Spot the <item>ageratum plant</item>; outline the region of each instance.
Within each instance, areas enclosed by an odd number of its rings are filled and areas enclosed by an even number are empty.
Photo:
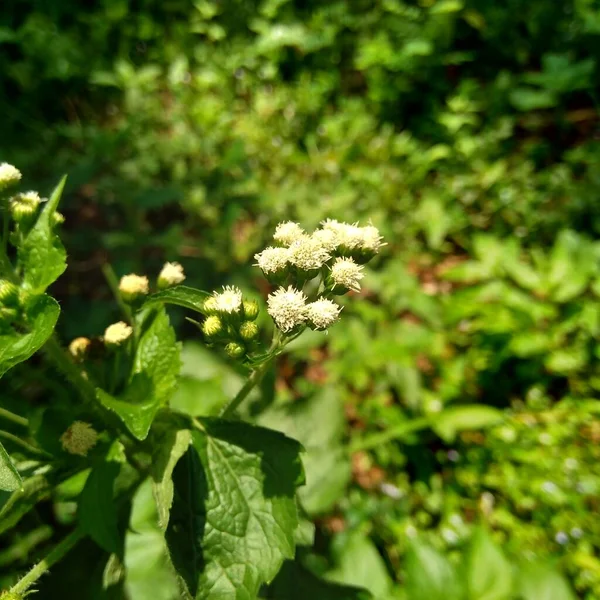
[[[181,284],[186,277],[179,263],[167,263],[154,282],[144,275],[129,274],[113,284],[124,318],[107,326],[102,339],[76,338],[65,349],[54,332],[61,308],[45,290],[66,270],[66,253],[56,230],[64,220],[57,208],[65,182],[64,178],[47,201],[34,192],[14,193],[22,175],[13,165],[0,165],[0,188],[3,225],[0,250],[0,376],[39,351],[63,374],[77,399],[52,402],[34,421],[1,407],[0,416],[12,429],[0,433],[17,450],[10,456],[0,444],[0,489],[7,491],[0,505],[0,534],[14,528],[40,499],[51,497],[60,486],[81,482],[73,530],[2,595],[3,600],[21,598],[35,590],[38,580],[84,538],[90,538],[109,556],[103,581],[109,587],[118,564],[124,569],[124,538],[131,499],[144,481],[151,480],[159,523],[184,598],[247,600],[257,598],[263,586],[274,579],[285,560],[293,558],[302,520],[295,493],[304,481],[300,444],[281,433],[245,422],[240,416],[240,406],[288,344],[308,329],[325,331],[340,319],[339,296],[360,288],[365,265],[381,249],[382,241],[377,228],[328,220],[311,235],[292,221],[278,225],[271,246],[256,255],[257,264],[273,287],[266,304],[273,326],[262,332],[258,324],[259,305],[236,287],[227,286],[210,294]],[[180,364],[180,347],[164,306],[174,303],[196,314],[194,321],[208,347],[246,366],[248,378],[235,397],[220,410],[220,417],[196,417],[174,411],[168,404],[176,388]]]

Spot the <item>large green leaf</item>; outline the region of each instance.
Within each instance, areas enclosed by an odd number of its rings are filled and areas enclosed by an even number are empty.
[[[24,273],[23,280],[25,287],[36,293],[41,293],[61,275],[66,270],[66,253],[59,236],[55,234],[52,220],[64,188],[67,177],[63,177],[54,190],[36,222],[18,249],[18,258]]]
[[[405,558],[405,581],[407,596],[410,600],[462,600],[463,596],[462,587],[451,565],[445,557],[432,548],[416,540],[411,546]]]
[[[511,566],[501,551],[492,541],[489,535],[482,527],[474,532],[466,557],[466,576],[467,596],[469,600],[507,600],[512,598],[513,579]]]
[[[92,469],[80,497],[78,505],[78,517],[81,528],[101,547],[108,552],[123,556],[123,542],[118,525],[118,516],[114,496],[114,483],[120,469],[120,464],[114,461],[104,460],[96,463]]]
[[[192,443],[173,470],[174,495],[166,537],[173,563],[192,595],[201,600],[255,600],[261,585],[272,580],[285,560],[294,557],[294,534],[299,522],[295,498],[296,488],[304,481],[300,455],[301,445],[277,432],[242,423],[206,418],[199,423],[201,430],[192,431]]]
[[[118,396],[114,396],[103,390],[97,389],[97,396],[100,402],[119,416],[133,435],[141,441],[146,438],[155,416],[159,409],[167,404],[176,387],[180,363],[179,355],[180,349],[164,307],[156,307],[146,311],[139,317],[137,325],[140,332],[130,379],[125,388]]]
[[[18,472],[12,462],[8,454],[0,442],[0,490],[9,491],[14,491],[20,489],[22,486],[22,480]]]
[[[371,594],[365,590],[331,582],[318,578],[309,571],[301,566],[298,562],[286,561],[275,579],[261,597],[266,599],[277,600],[304,600],[308,599],[321,600],[368,600],[372,598]]]
[[[575,595],[566,580],[558,571],[547,565],[539,563],[526,565],[521,568],[519,579],[519,597],[525,600],[575,600]]]
[[[174,304],[201,313],[205,314],[204,303],[210,294],[206,292],[185,286],[179,285],[151,295],[145,301],[145,305],[162,304]]]
[[[29,331],[25,333],[12,332],[5,335],[0,335],[0,377],[10,369],[19,363],[25,361],[41,348],[51,335],[57,322],[60,311],[58,303],[48,295],[40,295],[30,300],[25,308],[25,318],[27,322]]]
[[[302,505],[309,514],[320,514],[330,509],[343,495],[351,476],[351,468],[347,453],[342,445],[345,423],[343,407],[335,389],[328,387],[312,397],[269,410],[262,414],[258,424],[278,430],[299,441],[306,450],[303,459],[306,475],[306,486],[299,491]]]

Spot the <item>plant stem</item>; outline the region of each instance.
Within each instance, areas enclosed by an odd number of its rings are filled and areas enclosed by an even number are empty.
[[[42,455],[48,457],[50,455],[44,451],[32,445],[13,434],[4,430],[0,430],[0,437],[10,441],[15,444],[19,446],[28,452],[38,455]]]
[[[418,418],[391,428],[385,431],[369,435],[352,443],[348,448],[348,452],[352,453],[371,449],[393,440],[401,438],[407,435],[428,427],[431,422],[429,418]]]
[[[66,555],[86,534],[81,529],[77,528],[62,540],[58,545],[53,548],[47,556],[38,563],[22,578],[10,589],[10,593],[22,595],[50,568]]]
[[[246,382],[234,398],[227,404],[223,408],[220,413],[220,416],[224,418],[230,418],[232,416],[243,401],[257,384],[259,383],[271,362],[272,359],[266,361],[253,370]]]
[[[18,415],[6,409],[0,407],[0,417],[22,426],[25,427],[29,427],[29,421],[25,418]]]
[[[119,291],[119,282],[115,273],[112,267],[109,263],[104,263],[102,266],[102,271],[115,299],[127,321],[127,322],[132,323],[132,313],[131,309],[123,300]]]

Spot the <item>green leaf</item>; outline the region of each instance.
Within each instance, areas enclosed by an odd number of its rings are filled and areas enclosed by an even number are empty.
[[[261,586],[275,577],[283,561],[294,556],[294,535],[299,522],[295,498],[296,489],[303,481],[299,444],[279,433],[243,423],[207,418],[198,423],[202,430],[192,432],[192,443],[173,471],[174,496],[166,537],[173,563],[195,599],[254,600]]]
[[[145,304],[147,306],[153,305],[158,303],[163,304],[174,304],[200,313],[205,314],[204,307],[204,302],[210,295],[209,293],[186,286],[179,285],[151,295],[146,299]]]
[[[158,519],[159,527],[164,530],[168,524],[170,511],[173,500],[173,489],[172,474],[177,463],[184,454],[191,442],[191,432],[187,430],[168,430],[157,443],[151,467],[151,474],[153,485],[153,492],[158,512]]]
[[[342,404],[335,388],[327,387],[313,397],[268,410],[259,417],[260,425],[278,430],[299,441],[307,452],[302,456],[306,475],[306,486],[299,491],[303,508],[311,515],[324,513],[332,507],[343,495],[351,477],[351,467],[347,452],[341,444],[345,429],[345,422]]]
[[[336,542],[340,542],[334,552],[337,565],[336,569],[328,573],[327,577],[333,581],[365,588],[377,599],[387,599],[391,592],[393,583],[382,558],[372,541],[366,536],[359,532],[354,532],[349,535],[340,536]]]
[[[123,556],[123,541],[119,532],[118,523],[118,516],[113,493],[115,480],[120,470],[119,462],[105,460],[95,464],[92,469],[81,494],[78,505],[78,517],[81,528],[102,548],[108,552]]]
[[[66,270],[66,252],[59,236],[55,234],[52,219],[62,194],[66,180],[66,175],[61,180],[52,193],[50,198],[44,207],[36,222],[18,249],[18,260],[24,271],[23,281],[26,288],[36,293],[41,293],[61,275]]]
[[[0,377],[14,366],[30,358],[36,351],[40,349],[52,334],[60,313],[60,307],[54,299],[46,295],[40,295],[30,300],[25,308],[25,316],[30,332],[22,334],[15,332],[0,336]]]
[[[503,419],[503,412],[493,407],[484,405],[469,405],[464,406],[448,408],[433,419],[432,427],[437,434],[445,440],[452,441],[461,430],[480,429],[496,424]]]
[[[445,557],[430,547],[415,540],[411,546],[405,558],[405,577],[407,597],[411,600],[460,600],[464,595],[459,581],[452,567]]]
[[[519,597],[525,600],[575,600],[576,597],[566,580],[558,571],[547,565],[539,563],[535,563],[527,565],[520,570],[519,579]]]
[[[469,600],[507,600],[512,598],[513,579],[511,566],[498,547],[494,544],[489,535],[483,528],[478,528],[473,535],[466,558],[466,582]]]
[[[119,396],[114,396],[101,389],[96,389],[97,397],[102,404],[119,415],[132,434],[143,441],[147,436],[155,416],[159,409],[167,404],[177,385],[177,377],[180,367],[180,346],[176,341],[176,337],[164,307],[156,307],[141,313],[137,327],[141,333],[138,340],[131,377],[125,389]]]
[[[22,480],[18,472],[12,462],[8,454],[0,442],[0,490],[11,492],[22,488]]]
[[[305,600],[309,598],[316,600],[369,600],[373,597],[365,590],[330,582],[317,577],[297,562],[286,561],[275,579],[261,597],[266,599],[277,600]]]

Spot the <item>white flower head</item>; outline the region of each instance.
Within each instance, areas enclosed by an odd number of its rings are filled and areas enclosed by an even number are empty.
[[[303,292],[290,286],[286,289],[281,287],[267,297],[267,310],[269,314],[275,322],[278,328],[285,332],[290,331],[306,321],[306,297]]]
[[[382,241],[382,237],[376,227],[370,224],[361,228],[362,238],[360,245],[361,249],[371,252],[377,253],[382,246],[385,245]]]
[[[30,191],[25,192],[18,195],[18,199],[23,202],[37,206],[42,202],[46,201],[40,197],[38,192],[30,190]]]
[[[309,271],[321,268],[331,257],[327,250],[318,239],[304,235],[293,242],[289,249],[291,263],[298,268],[305,271]]]
[[[120,280],[119,287],[120,293],[126,301],[134,299],[140,296],[148,294],[149,290],[149,282],[147,277],[134,274],[124,275]]]
[[[74,421],[63,434],[60,439],[63,449],[71,454],[83,456],[87,456],[89,450],[93,448],[97,443],[98,435],[92,426],[88,423],[80,421]]]
[[[316,329],[321,330],[326,329],[338,320],[341,309],[341,307],[337,304],[329,299],[321,298],[307,305],[307,319]]]
[[[182,265],[176,262],[166,262],[164,265],[158,276],[158,287],[163,289],[180,284],[186,279]]]
[[[290,252],[288,248],[276,247],[268,247],[261,252],[254,255],[255,260],[256,258],[257,264],[266,275],[283,271],[288,264],[290,257]]]
[[[91,344],[90,339],[86,337],[79,337],[72,340],[68,348],[71,355],[76,359],[80,359],[84,357],[88,350]]]
[[[273,237],[275,241],[285,246],[289,246],[300,237],[305,234],[304,229],[297,223],[290,221],[278,223]]]
[[[104,341],[106,345],[112,345],[116,346],[120,345],[130,337],[133,332],[132,327],[121,321],[111,325],[105,330],[104,337]]]
[[[329,252],[334,251],[338,244],[337,236],[334,230],[330,229],[319,229],[314,231],[311,237],[316,240]]]
[[[336,246],[343,246],[347,249],[352,250],[357,248],[362,244],[363,234],[358,224],[350,224],[343,222],[339,222],[336,220],[328,219],[322,222],[322,226],[324,230],[332,232],[335,236],[336,242]]]
[[[4,162],[0,164],[0,190],[3,190],[17,183],[21,180],[22,174],[17,168],[10,164]]]
[[[224,286],[222,292],[214,292],[215,303],[214,305],[217,312],[230,314],[239,312],[242,306],[242,291],[238,288],[234,286]]]
[[[352,258],[338,257],[332,266],[331,271],[331,277],[336,286],[340,286],[355,291],[360,291],[360,280],[365,276],[362,272],[364,267],[357,264]]]

